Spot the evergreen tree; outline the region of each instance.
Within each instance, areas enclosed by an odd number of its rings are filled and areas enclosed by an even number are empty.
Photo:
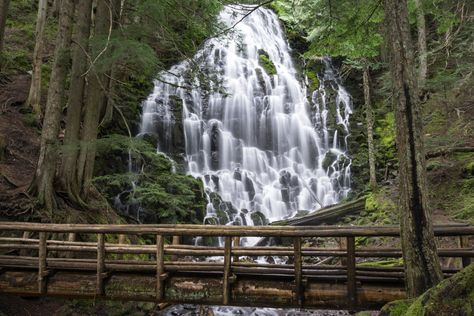
[[[433,232],[431,213],[428,202],[429,198],[427,184],[421,108],[417,91],[417,81],[414,52],[412,47],[407,5],[406,1],[383,0],[386,19],[386,29],[392,87],[392,100],[395,112],[397,146],[399,165],[399,197],[400,203],[401,237],[408,297],[416,297],[442,280],[442,275]]]
[[[38,14],[36,23],[35,40],[35,46],[33,56],[33,66],[31,83],[28,98],[26,102],[26,105],[32,108],[37,117],[40,118],[41,116],[41,83],[42,67],[44,40],[44,31],[46,22],[48,1],[46,0],[39,0],[38,7]]]

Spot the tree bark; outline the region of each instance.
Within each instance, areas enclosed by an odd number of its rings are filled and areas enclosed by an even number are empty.
[[[440,282],[442,275],[433,232],[431,214],[428,204],[428,198],[421,108],[417,93],[416,72],[413,49],[411,42],[407,4],[406,0],[400,1],[384,0],[384,5],[388,48],[390,58],[389,62],[392,82],[394,107],[396,124],[396,137],[399,165],[399,179],[401,238],[406,277],[407,295],[411,297],[418,296],[426,290]]]
[[[426,81],[428,68],[427,61],[427,50],[426,29],[426,25],[425,14],[422,3],[422,0],[415,0],[416,12],[417,20],[418,42],[418,54],[419,62],[418,81],[418,85],[420,89],[424,88]]]
[[[10,2],[10,0],[0,0],[0,56],[3,52],[4,42],[5,29],[7,16]]]
[[[33,111],[39,119],[41,116],[41,85],[43,49],[43,38],[47,15],[48,0],[39,0],[38,9],[36,28],[35,46],[33,56],[33,65],[32,76],[28,99],[27,100],[27,106],[32,107]]]
[[[77,5],[75,17],[75,21],[73,34],[72,53],[71,86],[75,89],[70,89],[69,93],[64,142],[62,153],[62,159],[60,173],[60,180],[62,189],[66,191],[69,199],[79,205],[84,205],[80,198],[80,186],[77,180],[77,159],[79,150],[80,132],[82,117],[81,113],[83,108],[84,98],[85,79],[83,75],[86,72],[88,63],[87,56],[87,51],[91,26],[92,0],[81,0]]]
[[[376,174],[376,163],[374,137],[373,128],[374,130],[374,117],[372,107],[370,72],[369,67],[365,65],[363,72],[363,77],[364,95],[366,111],[367,137],[368,148],[369,168],[369,172],[370,178],[369,182],[371,189],[376,189],[377,185]]]
[[[81,143],[78,164],[78,182],[81,186],[82,190],[82,199],[87,200],[90,190],[94,167],[96,151],[96,143],[98,132],[98,128],[100,117],[100,113],[106,102],[106,89],[108,86],[108,78],[104,73],[100,73],[93,64],[88,75],[87,96],[85,108],[83,127],[81,137]],[[110,19],[111,15],[111,2],[105,1],[98,1],[97,6],[95,19],[94,36],[99,37],[107,36],[112,22]]]
[[[108,97],[104,115],[103,116],[101,124],[102,126],[106,126],[111,123],[113,117],[113,113],[114,105],[116,94],[116,88],[117,84],[116,79],[118,75],[118,67],[116,63],[114,63],[111,68],[110,74],[111,80],[109,80]],[[122,8],[123,4],[121,0],[112,0],[113,16],[112,14],[113,20],[113,26],[112,24],[113,29],[118,29],[121,23],[121,16]]]
[[[52,211],[56,208],[56,204],[55,193],[53,183],[57,164],[59,143],[58,138],[62,108],[64,104],[65,87],[67,74],[68,75],[70,54],[69,50],[71,39],[72,18],[74,11],[74,0],[63,0],[60,13],[59,23],[59,27],[51,76],[48,92],[48,96],[42,130],[40,152],[34,178],[30,187],[30,192],[36,195],[40,205],[45,206],[47,210]]]

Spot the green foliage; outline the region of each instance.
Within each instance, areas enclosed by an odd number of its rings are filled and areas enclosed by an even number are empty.
[[[357,225],[387,225],[394,224],[398,223],[397,210],[396,204],[390,196],[389,191],[385,189],[374,192],[369,192],[366,197],[365,211],[360,214],[361,215],[357,220]]]
[[[383,39],[379,31],[379,26],[383,19],[383,13],[379,1],[374,0],[357,2],[346,0],[335,3],[328,1],[297,0],[293,1],[278,0],[273,6],[278,13],[281,19],[293,26],[298,27],[308,34],[307,39],[311,42],[310,49],[305,55],[309,56],[344,56],[354,59],[375,57],[379,55],[380,47]]]
[[[37,3],[26,0],[16,0],[10,2],[6,25],[5,41],[4,50],[2,53],[2,71],[8,74],[25,73],[32,70],[32,56],[35,43],[35,24],[37,13]],[[55,19],[49,17],[45,26],[44,42],[47,44],[53,42],[56,35],[57,28]]]
[[[272,76],[277,74],[277,71],[275,65],[271,60],[266,52],[262,51],[259,51],[259,64],[265,71],[268,75]]]
[[[115,135],[98,140],[97,146],[101,158],[97,164],[99,176],[94,179],[97,188],[111,201],[120,193],[131,189],[131,182],[135,183],[136,189],[127,194],[122,202],[143,207],[147,215],[147,220],[159,223],[202,223],[206,202],[202,190],[203,190],[201,181],[190,176],[174,173],[172,163],[168,158],[161,154],[157,153],[155,148],[144,140]],[[119,166],[123,166],[130,156],[139,171],[130,173],[119,169]],[[117,159],[119,157],[118,161],[113,164],[113,159]]]
[[[395,132],[395,121],[394,112],[390,111],[385,114],[383,118],[376,120],[375,135],[377,141],[376,156],[377,162],[382,165],[395,167],[397,162],[396,153],[396,145],[395,141],[396,137]]]

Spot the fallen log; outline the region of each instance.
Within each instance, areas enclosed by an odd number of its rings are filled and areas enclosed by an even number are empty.
[[[334,223],[338,221],[344,216],[350,215],[357,214],[365,209],[365,203],[366,197],[364,196],[353,201],[342,203],[337,204],[325,207],[305,216],[278,221],[271,223],[271,225],[295,226],[314,225],[329,224]]]
[[[430,151],[426,153],[426,157],[427,159],[434,158],[447,155],[453,153],[459,153],[474,152],[474,147],[454,147],[450,148],[446,148],[440,149],[434,151]]]

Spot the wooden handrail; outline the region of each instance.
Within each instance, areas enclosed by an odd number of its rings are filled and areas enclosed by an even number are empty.
[[[188,224],[167,225],[169,224],[152,225],[150,224],[116,225],[112,224],[108,225],[96,224],[49,224],[14,222],[0,222],[0,231],[17,231],[67,233],[88,233],[121,234],[141,235],[146,234],[176,236],[181,236],[248,237],[353,237],[371,236],[380,237],[397,237],[401,234],[398,226],[381,226],[377,227],[367,226],[255,226],[200,225]],[[474,226],[461,225],[454,225],[434,226],[434,232],[435,236],[451,236],[474,235]]]
[[[363,282],[377,282],[381,284],[404,284],[403,267],[377,268],[365,268],[357,265],[357,258],[402,258],[401,248],[378,248],[356,247],[355,237],[400,237],[399,226],[374,227],[358,226],[301,226],[297,227],[277,226],[253,226],[180,225],[111,225],[55,224],[0,222],[0,232],[16,232],[0,239],[0,249],[7,249],[6,255],[0,255],[0,268],[37,269],[38,295],[49,295],[48,285],[54,289],[56,275],[50,271],[96,271],[96,283],[93,296],[107,297],[107,284],[114,281],[113,273],[142,273],[147,276],[154,272],[153,298],[159,302],[167,302],[169,288],[175,286],[172,275],[179,273],[217,275],[222,286],[222,304],[227,305],[237,302],[240,298],[234,294],[244,288],[239,288],[240,277],[248,281],[248,276],[265,275],[272,278],[284,277],[294,279],[294,289],[284,289],[291,293],[294,306],[304,307],[307,296],[312,290],[311,281],[343,283],[349,310],[357,310],[360,300],[366,299],[359,288]],[[474,250],[470,243],[469,236],[474,235],[474,226],[462,225],[434,226],[435,236],[453,236],[459,243],[458,248],[438,248],[438,256],[460,258],[464,267],[474,258]],[[250,246],[240,245],[241,238],[246,236],[265,237],[292,237],[293,246]],[[203,246],[180,244],[179,236],[201,236],[224,237],[224,246]],[[301,237],[320,237],[345,240],[345,248],[325,248],[303,245]],[[276,256],[287,256],[293,258],[293,263],[279,264],[264,264],[239,261],[239,257],[253,257]],[[156,244],[148,245],[126,244],[126,235],[156,235]],[[305,257],[324,257],[339,258],[339,264],[319,266],[305,263]],[[199,258],[209,256],[223,256],[223,262],[177,261],[177,256]],[[97,235],[97,242],[80,241],[80,234]],[[67,233],[67,240],[47,240],[55,233]],[[126,254],[140,254],[140,260],[124,260]],[[111,243],[117,236],[106,241],[106,234],[118,234],[119,243]],[[444,274],[448,276],[457,271],[444,269]],[[53,258],[62,252],[62,258]],[[166,240],[172,241],[169,245]]]

